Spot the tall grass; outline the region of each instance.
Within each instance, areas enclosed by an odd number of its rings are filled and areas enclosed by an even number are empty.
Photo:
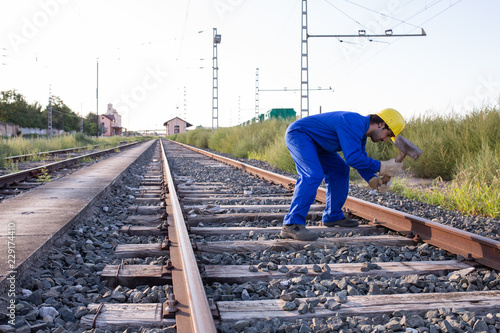
[[[500,216],[500,111],[498,106],[478,108],[463,116],[452,114],[447,116],[433,115],[412,119],[403,133],[413,142],[422,149],[423,153],[416,162],[406,157],[405,163],[417,177],[446,180],[451,181],[444,191],[424,192],[402,186],[395,186],[396,192],[424,201],[461,211],[467,214],[491,216],[496,217]]]
[[[196,128],[198,129],[178,134],[174,134],[176,135],[169,136],[169,139],[183,143],[201,148],[208,148],[208,141],[212,133],[211,130],[203,128]]]
[[[403,195],[466,213],[499,217],[500,213],[500,111],[498,107],[483,107],[465,115],[451,114],[446,115],[434,114],[426,114],[408,119],[402,135],[417,145],[424,153],[415,161],[408,157],[404,161],[404,167],[417,177],[447,181],[448,186],[442,190],[428,191],[417,190],[404,185],[404,182],[395,182],[393,190]],[[241,127],[223,128],[216,130],[199,129],[171,137],[171,139],[204,148],[208,148],[230,154],[236,157],[257,159],[265,161],[278,168],[290,172],[295,172],[295,166],[285,145],[284,134],[290,121],[272,120]],[[374,143],[368,140],[366,148],[368,156],[378,160],[386,160],[397,156],[398,150],[391,142],[381,143]]]
[[[4,166],[4,157],[32,154],[54,150],[56,150],[79,147],[86,147],[96,145],[101,145],[104,147],[108,147],[117,146],[122,141],[134,141],[143,138],[131,137],[105,137],[95,138],[84,135],[78,132],[76,135],[66,135],[48,138],[44,137],[31,138],[27,139],[20,136],[19,137],[5,138],[0,139],[0,167]]]

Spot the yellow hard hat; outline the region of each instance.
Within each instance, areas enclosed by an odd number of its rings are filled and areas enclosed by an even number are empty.
[[[389,128],[394,134],[396,136],[403,130],[405,126],[405,122],[403,118],[400,113],[396,110],[391,108],[387,108],[378,112],[377,114],[386,124]],[[390,138],[394,141],[395,137]]]

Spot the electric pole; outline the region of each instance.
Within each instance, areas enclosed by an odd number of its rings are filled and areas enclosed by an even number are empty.
[[[47,128],[48,133],[47,134],[49,137],[52,136],[52,99],[51,92],[51,88],[49,85],[49,97],[48,114],[48,130]]]
[[[301,66],[300,99],[300,114],[299,118],[309,115],[309,85],[308,58],[308,33],[307,10],[307,0],[302,0],[301,28]]]
[[[97,77],[96,88],[96,136],[98,139],[99,135],[99,119],[98,106],[99,100],[98,95],[99,77],[99,68],[98,57],[97,60],[97,72],[96,79]]]
[[[259,68],[256,68],[256,72],[255,87],[255,117],[257,118],[259,115]]]
[[[184,99],[183,110],[184,114],[183,115],[185,121],[187,117],[187,109],[186,92],[186,88],[184,85]]]
[[[301,91],[301,101],[300,105],[301,109],[300,118],[304,117],[309,115],[309,84],[308,80],[309,75],[308,70],[308,38],[313,37],[343,38],[366,37],[366,38],[375,37],[412,37],[427,36],[423,28],[420,34],[394,34],[392,29],[385,30],[385,34],[366,34],[366,30],[358,30],[358,34],[328,35],[308,35],[307,8],[307,0],[302,0],[302,16],[301,20],[302,24],[301,35]]]
[[[218,66],[217,49],[217,45],[221,43],[221,35],[217,33],[217,29],[213,27],[213,78],[212,101],[212,132],[215,124],[215,128],[218,128]]]

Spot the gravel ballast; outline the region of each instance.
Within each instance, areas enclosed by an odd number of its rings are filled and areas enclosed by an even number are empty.
[[[328,275],[329,265],[337,263],[369,263],[375,271],[377,263],[389,261],[424,261],[458,259],[454,255],[425,244],[400,248],[389,246],[329,247],[319,248],[309,245],[298,251],[275,251],[267,250],[229,255],[204,253],[198,257],[202,264],[251,265],[253,270],[285,270],[284,265],[315,265],[313,269],[321,274],[313,278],[300,273],[290,278],[254,283],[206,283],[205,288],[207,295],[215,301],[281,299],[287,301],[285,310],[310,313],[319,307],[331,309],[332,317],[291,320],[277,318],[268,318],[217,324],[219,332],[466,332],[500,332],[500,314],[498,309],[485,314],[477,314],[461,309],[438,309],[416,314],[399,311],[378,316],[341,316],[334,312],[352,295],[378,295],[398,293],[419,293],[491,290],[500,290],[500,276],[498,272],[486,269],[476,269],[471,272],[451,273],[445,276],[426,275],[422,276],[410,275],[397,278],[386,278],[377,276],[333,278]],[[162,238],[131,236],[118,231],[130,213],[127,208],[134,204],[136,191],[151,159],[151,154],[144,157],[126,173],[125,180],[116,184],[94,208],[92,213],[58,242],[58,247],[51,250],[46,260],[39,263],[23,281],[18,298],[15,330],[9,326],[0,326],[0,331],[13,332],[106,332],[100,329],[86,331],[80,327],[79,319],[88,313],[87,305],[95,302],[122,303],[140,303],[163,302],[172,289],[170,285],[151,287],[142,285],[135,288],[118,287],[112,288],[100,281],[99,274],[107,264],[120,265],[121,260],[113,256],[116,244],[158,243]],[[457,227],[463,223],[468,231],[479,229],[483,236],[498,239],[498,220],[466,217],[456,212],[449,212],[439,207],[413,202],[390,193],[373,193],[368,189],[355,185],[350,188],[350,195],[362,199]],[[223,175],[215,168],[204,168],[197,159],[179,157],[169,164],[176,176],[190,176],[194,181],[233,182],[238,184],[231,189],[237,195],[246,192],[268,194],[274,193],[272,187],[262,180],[253,181],[252,177],[235,170],[224,169]],[[226,236],[192,237],[196,241],[264,240],[275,239],[275,235],[242,234]],[[163,264],[168,257],[125,259],[122,264]],[[277,221],[242,222],[240,226],[281,226]],[[129,329],[125,332],[176,332],[174,327],[162,329]],[[256,160],[244,160],[249,164],[275,171],[266,164]],[[308,303],[297,300],[305,297],[317,299]],[[351,237],[357,233],[348,233],[338,237]],[[282,188],[276,188],[276,194],[285,192]],[[324,301],[328,297],[334,297],[336,301]]]

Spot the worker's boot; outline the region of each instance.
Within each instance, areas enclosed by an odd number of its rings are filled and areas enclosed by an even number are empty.
[[[305,225],[299,224],[290,224],[288,225],[283,225],[280,235],[284,238],[290,238],[302,241],[314,241],[318,239],[318,234],[315,232],[306,229]]]
[[[323,226],[329,227],[333,227],[337,226],[342,227],[357,227],[359,226],[359,222],[356,220],[351,219],[344,217],[345,218],[336,221],[330,222],[322,222]]]

